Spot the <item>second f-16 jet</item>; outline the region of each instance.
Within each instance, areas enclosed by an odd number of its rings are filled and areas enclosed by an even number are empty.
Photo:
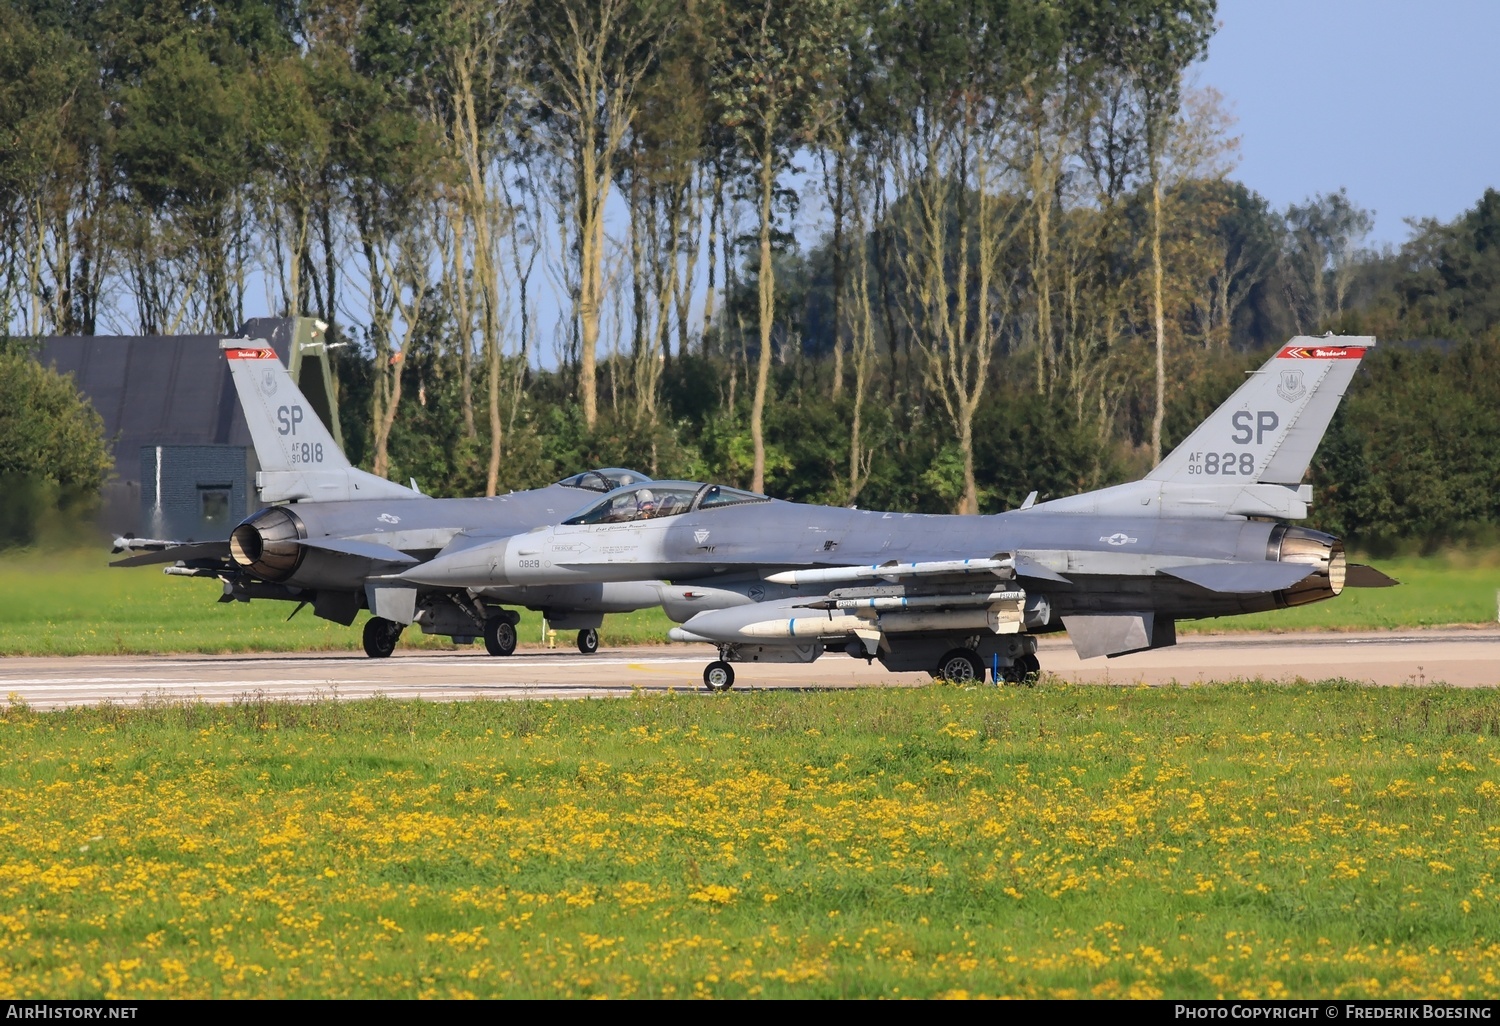
[[[467,642],[482,636],[490,655],[511,655],[517,643],[518,606],[542,610],[552,627],[578,631],[578,647],[585,655],[597,650],[603,614],[651,607],[660,601],[654,583],[577,581],[479,589],[417,586],[394,576],[441,551],[452,551],[560,520],[601,494],[651,479],[636,471],[614,468],[581,472],[544,488],[484,498],[436,498],[352,467],[274,352],[264,341],[225,339],[221,343],[260,464],[256,485],[266,506],[235,527],[228,539],[179,545],[158,543],[111,565],[169,564],[169,574],[220,578],[225,584],[221,601],[275,599],[311,605],[315,615],[349,626],[364,607],[373,613],[363,627],[363,647],[371,658],[391,655],[405,626]]]
[[[654,481],[618,489],[560,525],[447,551],[398,575],[406,581],[451,588],[661,580],[660,601],[679,626],[670,637],[716,645],[720,656],[704,670],[705,686],[718,691],[733,686],[735,662],[809,661],[833,650],[881,662],[891,670],[926,670],[944,678],[1022,681],[1040,670],[1035,636],[1065,629],[1080,657],[1111,656],[1176,644],[1176,621],[1279,609],[1336,597],[1346,587],[1394,584],[1373,568],[1350,565],[1339,538],[1287,522],[1306,517],[1312,486],[1303,483],[1310,460],[1373,337],[1298,337],[1282,348],[1142,480],[1058,499],[988,516],[902,514],[796,504],[719,485]]]

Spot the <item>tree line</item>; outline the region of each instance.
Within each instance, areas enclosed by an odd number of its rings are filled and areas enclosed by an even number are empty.
[[[1387,433],[1361,421],[1360,389],[1429,387],[1444,414],[1487,402],[1469,371],[1495,344],[1495,193],[1453,224],[1422,223],[1400,251],[1368,251],[1372,215],[1340,190],[1279,211],[1232,177],[1236,143],[1221,98],[1185,79],[1213,37],[1213,0],[220,0],[0,0],[0,295],[13,335],[230,331],[265,290],[271,313],[314,315],[329,323],[351,458],[436,494],[483,494],[536,485],[591,464],[629,464],[654,474],[725,480],[793,499],[900,509],[984,512],[1131,477],[1148,467],[1272,345],[1292,334],[1370,330],[1386,340],[1439,337],[1454,348],[1375,359],[1336,428],[1338,458],[1320,464],[1329,525],[1380,538],[1494,521],[1494,503],[1403,484],[1376,494],[1400,469],[1378,448]],[[1414,494],[1448,496],[1418,517],[1408,514]],[[1402,408],[1411,429],[1433,434],[1418,405]],[[814,210],[820,230],[810,242],[792,232]],[[1435,451],[1429,477],[1444,479],[1452,452]]]

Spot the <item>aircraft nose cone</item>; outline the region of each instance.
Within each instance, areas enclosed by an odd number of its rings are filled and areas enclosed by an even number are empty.
[[[454,552],[444,551],[429,561],[406,570],[399,577],[413,583],[444,587],[480,587],[507,583],[504,571],[504,558],[507,545],[505,540],[464,548]]]

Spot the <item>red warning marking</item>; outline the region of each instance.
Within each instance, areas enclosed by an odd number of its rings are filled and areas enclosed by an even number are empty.
[[[223,350],[227,359],[277,359],[274,350],[269,348],[250,348],[246,349],[231,349]]]
[[[1360,359],[1365,355],[1366,347],[1294,346],[1286,346],[1277,355],[1277,359]]]

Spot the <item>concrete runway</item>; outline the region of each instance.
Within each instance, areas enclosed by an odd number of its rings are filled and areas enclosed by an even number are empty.
[[[701,671],[714,654],[709,646],[671,645],[602,649],[592,657],[568,650],[523,649],[511,658],[489,658],[480,646],[457,652],[402,652],[384,661],[346,654],[257,654],[237,656],[145,656],[0,659],[0,695],[13,695],[39,710],[109,702],[127,704],[160,701],[226,702],[253,695],[279,700],[384,696],[435,700],[605,697],[630,695],[634,690],[702,692]],[[1039,653],[1044,669],[1068,681],[1105,684],[1187,684],[1257,677],[1280,681],[1344,678],[1379,685],[1500,685],[1500,629],[1486,629],[1356,633],[1243,634],[1184,637],[1176,647],[1109,659],[1079,660],[1064,635],[1043,637]],[[767,688],[840,688],[870,686],[917,686],[930,680],[926,673],[893,673],[842,655],[826,655],[811,664],[737,664],[736,690]]]

